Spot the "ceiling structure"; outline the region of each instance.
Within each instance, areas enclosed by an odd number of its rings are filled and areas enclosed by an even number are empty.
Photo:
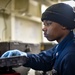
[[[0,10],[4,9],[11,10],[11,4],[13,6],[13,9],[15,7],[15,9],[14,10],[17,10],[18,9],[18,11],[23,11],[24,10],[24,11],[28,11],[30,5],[33,5],[34,6],[34,9],[36,7],[37,8],[37,6],[39,7],[41,5],[43,4],[47,6],[49,6],[56,3],[63,2],[63,1],[74,1],[74,0],[0,0]],[[38,4],[38,5],[35,5]],[[35,2],[37,2],[35,3]],[[13,4],[13,5],[12,4]],[[26,9],[25,9],[26,8]],[[33,9],[32,10],[33,10]]]
[[[13,13],[17,15],[16,13],[17,13],[21,16],[23,17],[27,17],[30,18],[31,16],[31,19],[34,18],[34,20],[36,20],[35,17],[38,18],[36,19],[40,18],[41,14],[41,7],[42,5],[46,5],[47,7],[53,4],[65,1],[75,1],[73,0],[0,0],[0,13],[5,13],[5,12],[9,14],[12,14]]]

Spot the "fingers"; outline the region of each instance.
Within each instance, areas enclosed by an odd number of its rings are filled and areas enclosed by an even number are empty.
[[[15,56],[15,53],[11,51],[10,51],[8,55],[8,57]]]
[[[6,52],[0,57],[2,58],[15,56],[27,56],[27,54],[26,53],[19,50],[10,50]]]
[[[21,51],[17,50],[10,50],[6,52],[0,57],[2,58],[14,56],[20,56],[21,55]]]
[[[1,57],[1,58],[8,57],[9,53],[10,55],[9,51],[5,52]]]
[[[18,50],[11,50],[9,54],[8,53],[8,57],[15,56],[20,56],[21,54],[22,53]]]

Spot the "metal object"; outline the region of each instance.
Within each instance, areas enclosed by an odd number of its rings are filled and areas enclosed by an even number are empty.
[[[12,56],[14,57],[4,58],[0,58],[0,75],[20,75],[20,73],[18,73],[14,70],[11,68],[16,67],[18,67],[26,63],[27,59],[27,57],[23,56]]]
[[[23,56],[12,56],[14,57],[4,58],[0,58],[0,67],[5,67],[5,66],[9,67],[10,66],[15,67],[20,66],[26,63],[27,59],[27,57]]]

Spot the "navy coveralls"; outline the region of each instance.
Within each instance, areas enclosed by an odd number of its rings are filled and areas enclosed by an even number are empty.
[[[34,68],[32,69],[46,71],[52,70],[53,71],[53,75],[75,75],[75,41],[73,31],[71,31],[60,43],[51,49],[44,51],[38,54],[27,54],[27,56],[29,60],[28,61],[24,66]]]

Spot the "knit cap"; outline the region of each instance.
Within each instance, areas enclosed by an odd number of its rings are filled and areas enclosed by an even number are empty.
[[[70,30],[75,28],[75,12],[74,12],[72,7],[70,5],[63,3],[57,3],[59,4],[55,4],[47,8],[43,14],[42,15],[41,20],[43,21],[44,20],[48,20],[59,23],[61,25],[69,29],[70,29]]]

